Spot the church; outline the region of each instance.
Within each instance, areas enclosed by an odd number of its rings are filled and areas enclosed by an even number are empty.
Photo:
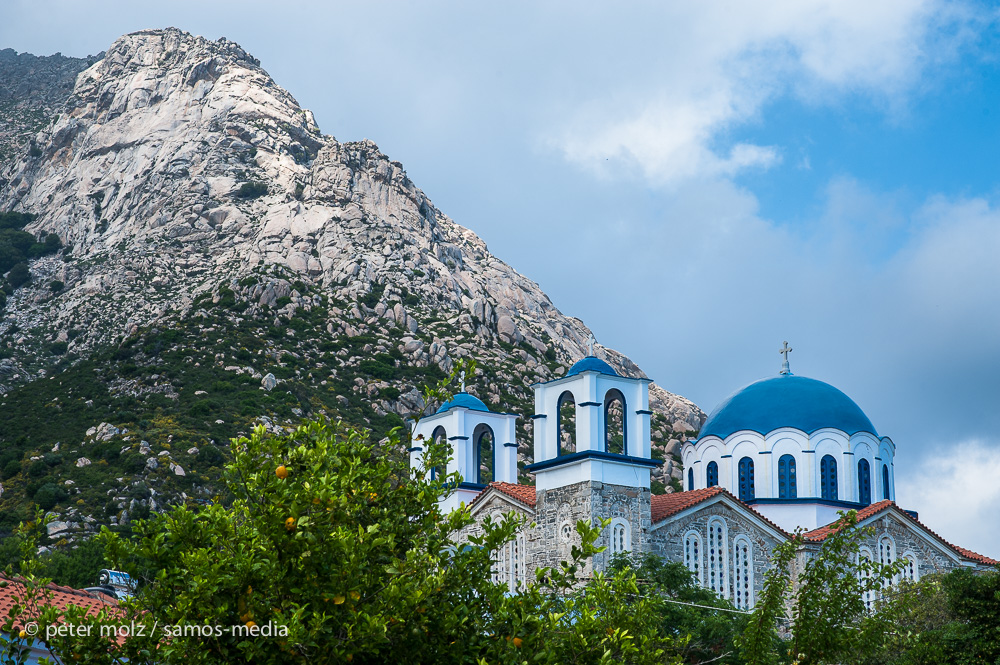
[[[596,544],[607,547],[590,561],[584,575],[604,569],[612,555],[652,552],[667,560],[683,562],[698,582],[743,609],[751,609],[760,593],[774,548],[790,539],[795,529],[804,529],[804,558],[819,549],[842,511],[857,509],[860,525],[875,527],[861,554],[883,562],[905,560],[903,576],[916,581],[922,575],[965,567],[985,569],[999,562],[948,542],[895,503],[894,441],[878,432],[859,406],[835,386],[791,373],[786,342],[780,374],[747,385],[722,402],[708,417],[696,439],[685,443],[681,451],[685,478],[684,491],[651,496],[650,471],[663,463],[651,457],[648,379],[625,378],[592,353],[575,364],[562,378],[534,385],[534,462],[526,468],[534,477],[534,486],[517,483],[516,414],[491,412],[482,401],[464,390],[414,425],[411,467],[423,465],[423,440],[448,443],[448,473],[458,473],[464,479],[442,502],[443,510],[468,509],[476,521],[457,536],[460,541],[476,532],[485,516],[495,521],[511,511],[523,517],[525,526],[498,555],[493,576],[513,590],[534,577],[534,569],[569,560],[577,521],[611,520]]]

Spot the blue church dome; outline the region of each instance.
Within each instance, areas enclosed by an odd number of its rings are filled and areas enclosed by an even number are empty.
[[[464,392],[460,392],[455,394],[452,399],[446,402],[438,409],[436,413],[442,413],[456,407],[462,407],[470,410],[490,412],[484,402],[472,395]]]
[[[575,375],[585,371],[595,371],[600,373],[614,376],[618,376],[617,372],[606,362],[594,356],[587,356],[574,364],[566,374],[567,377]]]
[[[799,429],[809,434],[823,428],[837,428],[850,436],[858,432],[867,432],[877,436],[877,432],[869,419],[856,403],[840,390],[822,381],[793,375],[789,373],[757,381],[732,394],[713,411],[700,431],[699,438],[714,436],[724,439],[737,431],[750,430],[763,435],[785,426]]]

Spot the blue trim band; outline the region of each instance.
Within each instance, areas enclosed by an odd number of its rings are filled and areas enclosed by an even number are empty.
[[[467,436],[456,436],[452,437],[447,438],[449,441],[458,440],[467,440],[470,438]]]
[[[547,414],[535,414],[530,416],[531,420],[547,418]]]
[[[515,443],[504,443],[503,446],[506,447],[510,447],[517,448],[519,444]]]
[[[464,482],[458,484],[458,489],[474,490],[481,491],[485,489],[488,485],[483,484]]]
[[[842,507],[852,509],[862,509],[872,504],[863,504],[856,502],[824,499],[817,497],[799,497],[782,499],[778,498],[756,498],[743,502],[751,505],[756,503],[765,504],[819,504],[834,507]]]
[[[730,453],[729,455],[725,455],[721,456],[721,460],[722,459],[732,458],[733,457]]]
[[[807,450],[809,449],[801,451],[804,453],[808,453],[815,454],[816,452],[816,450]]]
[[[841,454],[854,456],[855,453],[850,451],[845,451]]]
[[[602,402],[582,402],[577,405],[580,406],[602,406]]]
[[[416,447],[411,447],[406,449],[406,451],[411,453],[414,452],[422,452],[423,448],[419,446],[414,446]]]
[[[654,412],[650,410],[638,410],[634,412],[638,415],[652,415]]]
[[[770,451],[759,451],[758,454],[761,455],[769,455],[773,453]]]
[[[535,472],[553,467],[590,459],[594,459],[655,468],[661,466],[663,462],[642,458],[590,450],[559,457],[530,465],[526,467],[527,472]]]

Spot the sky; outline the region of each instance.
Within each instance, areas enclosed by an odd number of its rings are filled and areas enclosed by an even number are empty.
[[[707,412],[740,386],[779,372],[781,342],[789,340],[792,372],[829,382],[849,394],[896,445],[896,498],[946,539],[1000,559],[1000,188],[1000,11],[984,2],[921,0],[766,0],[759,2],[378,2],[232,1],[3,0],[0,10],[0,48],[78,56],[98,53],[127,31],[173,26],[214,39],[224,36],[239,43],[316,118],[322,130],[343,141],[371,138],[454,220],[480,234],[495,254],[538,283],[563,313],[583,319],[601,343],[629,355],[662,387],[692,399]]]

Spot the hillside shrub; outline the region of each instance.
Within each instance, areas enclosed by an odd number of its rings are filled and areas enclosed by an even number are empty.
[[[56,505],[64,501],[68,498],[67,492],[61,487],[54,483],[46,483],[37,490],[34,495],[34,500],[42,510],[50,510]]]
[[[16,289],[28,283],[31,279],[31,275],[28,266],[24,261],[13,266],[10,270],[7,276],[7,281]]]
[[[257,181],[251,181],[242,184],[236,193],[237,197],[245,199],[254,199],[266,195],[268,192],[267,184]]]

